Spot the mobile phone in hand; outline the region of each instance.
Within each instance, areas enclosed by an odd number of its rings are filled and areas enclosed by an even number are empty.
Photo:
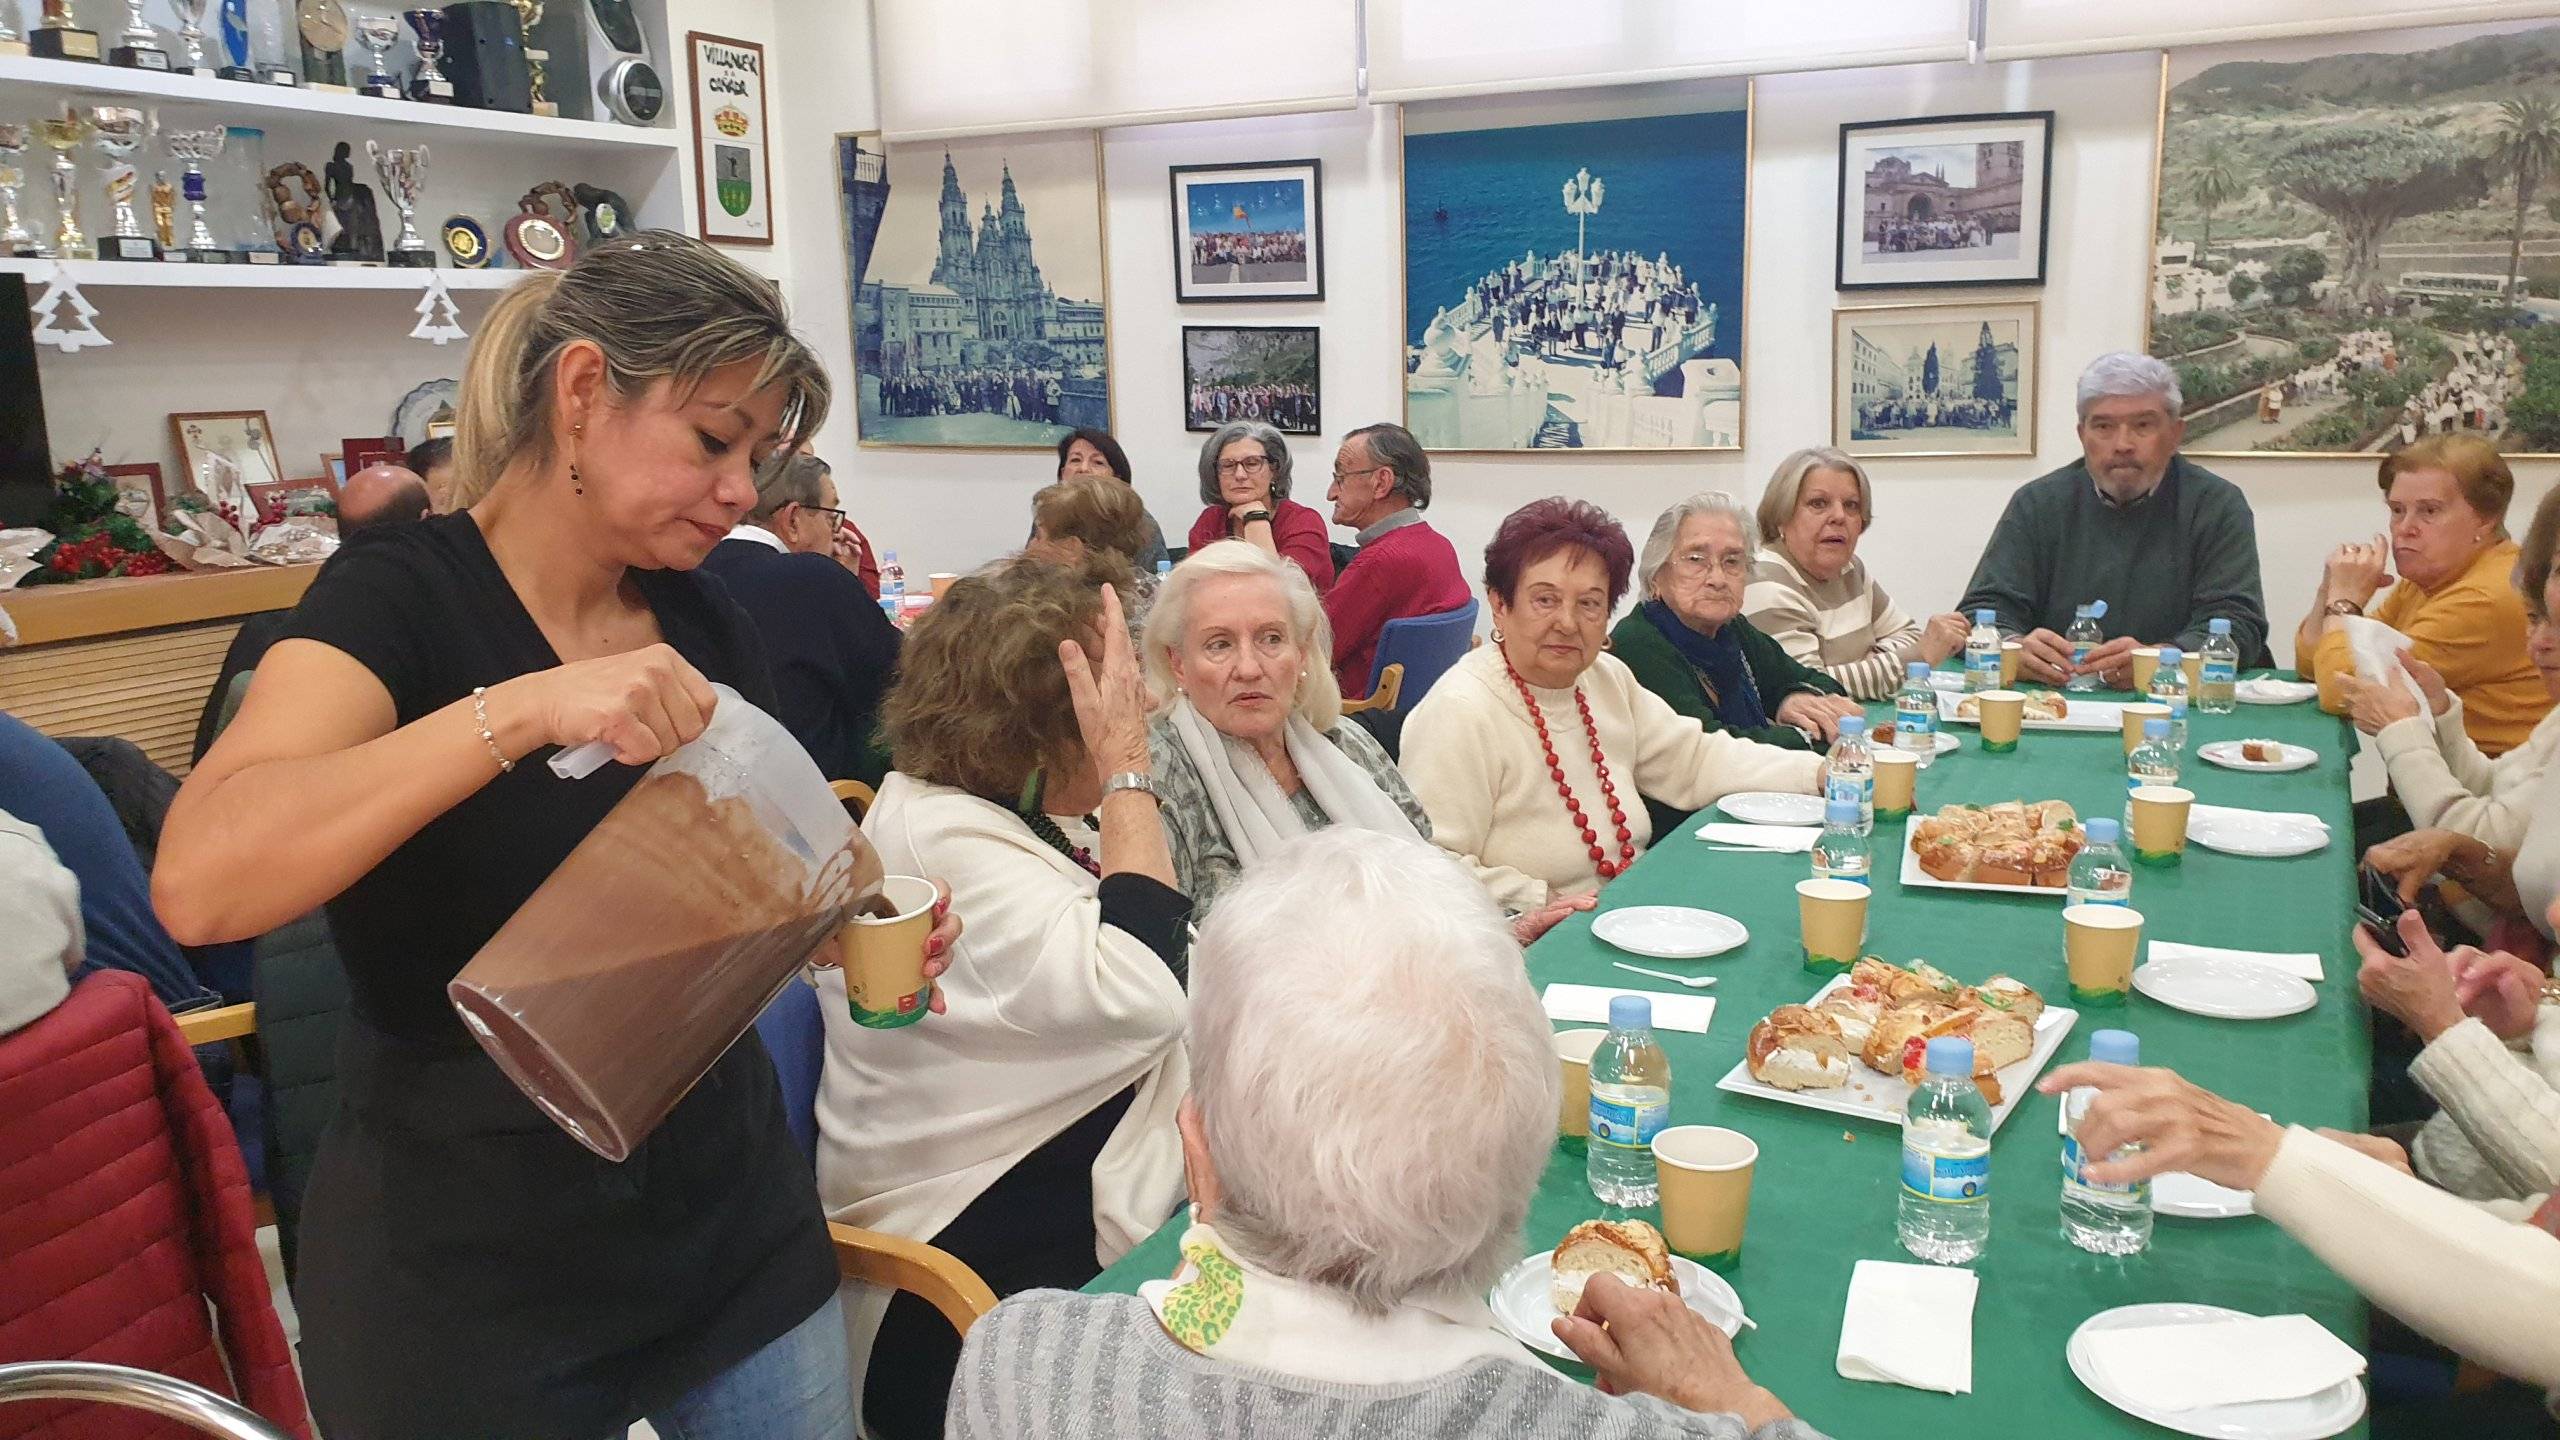
[[[2407,942],[2398,932],[2396,920],[2388,918],[2366,904],[2360,903],[2355,907],[2360,924],[2386,952],[2396,957],[2406,958],[2409,953]]]

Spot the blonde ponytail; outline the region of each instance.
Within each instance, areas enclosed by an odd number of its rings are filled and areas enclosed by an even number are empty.
[[[525,395],[522,380],[526,351],[540,314],[559,286],[563,272],[535,270],[510,287],[481,322],[469,356],[457,406],[455,504],[465,507],[487,496],[517,449],[533,397]]]

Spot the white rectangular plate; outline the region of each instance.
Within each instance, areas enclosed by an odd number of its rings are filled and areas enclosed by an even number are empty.
[[[1906,842],[1903,854],[1900,878],[1903,886],[1950,889],[2058,900],[2066,900],[2069,892],[2067,888],[1945,881],[1931,875],[1923,868],[1917,858],[1914,843],[1918,821],[1927,818],[1915,811],[1911,821],[1906,824]]]
[[[2030,716],[2022,720],[2022,729],[2033,731],[2054,731],[2121,734],[2123,702],[2082,699],[2066,693],[2067,713],[2061,720],[2044,720]],[[1938,696],[1942,724],[1978,727],[1978,719],[1959,718],[1959,707],[1964,695],[1942,692]]]
[[[1853,1057],[1848,1084],[1835,1089],[1792,1091],[1766,1085],[1750,1075],[1747,1062],[1739,1062],[1716,1083],[1718,1089],[1899,1127],[1913,1087],[1904,1081],[1875,1072]],[[2030,1056],[1994,1072],[2005,1096],[1992,1110],[1992,1126],[1995,1134],[2053,1057],[2077,1020],[2078,1011],[2048,1004],[2036,1025]],[[1804,1003],[1813,1004],[1849,982],[1847,975],[1835,976]]]

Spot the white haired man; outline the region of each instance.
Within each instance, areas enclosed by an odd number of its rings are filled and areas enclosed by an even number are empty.
[[[2267,665],[2267,624],[2252,511],[2240,488],[2180,456],[2182,394],[2171,367],[2151,356],[2117,351],[2097,357],[2080,376],[2077,399],[2083,459],[2024,485],[2013,495],[1979,562],[1959,611],[1993,610],[2002,633],[2022,638],[2022,672],[2029,678],[2059,685],[2078,673],[2098,673],[2112,686],[2127,683],[2132,649],[2145,644],[2175,644],[2190,653],[2201,648],[2213,619],[2228,619],[2244,667]],[[2076,667],[2064,632],[2078,607],[2102,599],[2109,607],[2099,626],[2107,640]]]
[[[1723,1335],[1675,1298],[1595,1278],[1577,1316],[1556,1321],[1556,1334],[1594,1366],[1607,1394],[1569,1381],[1496,1329],[1482,1295],[1519,1254],[1519,1232],[1551,1148],[1559,1084],[1548,1024],[1503,921],[1465,868],[1421,840],[1338,828],[1287,842],[1237,881],[1198,932],[1191,967],[1192,1092],[1179,1113],[1193,1213],[1180,1273],[1128,1297],[1029,1291],[1011,1297],[971,1328],[958,1370],[946,1432],[957,1440],[1258,1439],[1382,1433],[1436,1440],[1482,1437],[1684,1437],[1699,1440],[1821,1440],[1743,1373]],[[1467,1104],[1381,1107],[1377,1097],[1418,1073],[1435,1075]],[[1328,943],[1303,944],[1308,903],[1321,897]],[[1385,1154],[1395,1163],[1346,1165],[1343,1156]]]

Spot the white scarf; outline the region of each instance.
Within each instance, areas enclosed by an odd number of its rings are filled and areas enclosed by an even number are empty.
[[[1286,840],[1306,833],[1308,827],[1281,791],[1267,764],[1248,744],[1217,732],[1185,697],[1168,712],[1171,726],[1201,776],[1213,811],[1242,868],[1247,869]],[[1293,711],[1284,732],[1284,743],[1304,787],[1334,825],[1420,838],[1410,818],[1359,765]]]
[[[1180,1243],[1183,1262],[1173,1279],[1145,1282],[1138,1291],[1176,1343],[1215,1360],[1292,1376],[1349,1385],[1407,1384],[1444,1375],[1485,1357],[1535,1366],[1541,1364],[1524,1347],[1498,1329],[1490,1307],[1482,1298],[1410,1299],[1385,1316],[1365,1315],[1335,1291],[1261,1270],[1234,1256],[1209,1224],[1195,1218]]]

